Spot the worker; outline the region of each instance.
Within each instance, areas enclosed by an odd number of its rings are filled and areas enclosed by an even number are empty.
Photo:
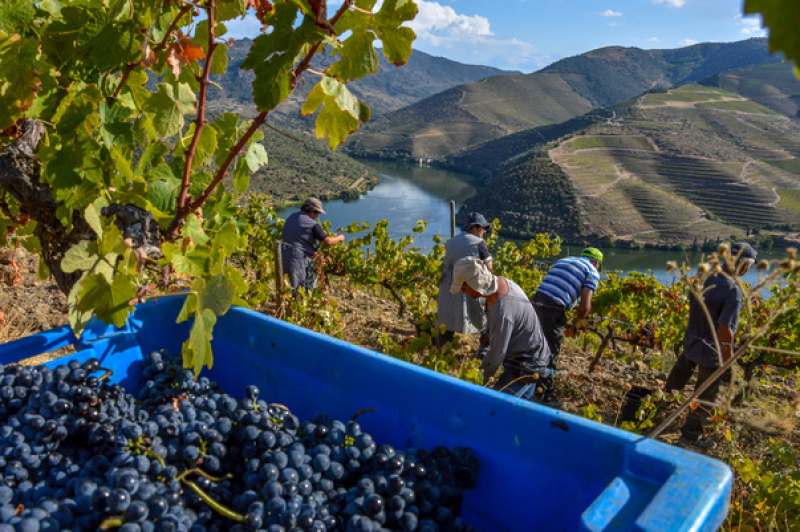
[[[481,260],[492,270],[492,259],[487,245],[483,238],[491,226],[482,214],[473,212],[468,215],[460,233],[447,240],[439,286],[437,328],[445,327],[445,332],[438,337],[438,345],[442,346],[453,339],[455,333],[470,334],[481,332],[485,328],[486,320],[483,300],[474,300],[459,293],[451,294],[449,288],[452,283],[453,268],[459,259],[466,257],[476,257]]]
[[[592,297],[599,285],[599,273],[602,269],[603,255],[601,251],[592,247],[586,247],[579,257],[566,257],[559,260],[552,266],[538,287],[532,301],[552,354],[551,366],[554,370],[564,336],[564,329],[567,323],[566,312],[577,304],[576,326],[585,326],[587,318],[591,310]]]
[[[747,242],[738,242],[730,246],[730,251],[723,254],[722,272],[708,277],[704,283],[702,299],[709,316],[695,296],[690,296],[689,316],[683,343],[683,350],[669,374],[665,388],[667,392],[683,389],[697,368],[696,388],[704,383],[716,369],[733,355],[734,338],[738,325],[739,314],[742,307],[743,294],[734,279],[743,276],[757,260],[757,252]],[[681,430],[680,443],[702,449],[712,449],[717,445],[713,440],[703,437],[703,425],[709,414],[708,406],[702,405],[690,412]],[[715,403],[719,389],[720,377],[697,397],[703,403]],[[714,333],[709,325],[709,317],[714,326],[722,353],[718,354],[715,344]]]
[[[314,259],[320,242],[329,245],[334,245],[344,241],[344,235],[328,236],[317,221],[318,215],[325,214],[320,199],[309,197],[303,204],[300,211],[292,214],[286,219],[281,236],[282,262],[284,273],[288,274],[295,296],[299,287],[303,287],[307,292],[315,289],[317,285],[317,272]]]
[[[485,263],[477,257],[464,257],[454,265],[450,294],[462,293],[474,300],[485,298],[487,308],[489,348],[482,366],[484,382],[488,383],[502,364],[503,371],[493,388],[515,396],[532,400],[537,385],[544,387],[547,406],[559,408],[563,406],[548,390],[552,385],[552,371],[549,367],[551,353],[537,316],[525,292],[513,281],[493,274]]]

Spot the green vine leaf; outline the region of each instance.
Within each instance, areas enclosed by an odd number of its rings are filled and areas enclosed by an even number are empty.
[[[155,129],[160,136],[164,138],[170,137],[180,132],[184,125],[184,115],[194,113],[196,101],[195,94],[187,83],[170,84],[161,82],[158,86],[158,92],[154,93],[146,100],[145,109],[154,116],[152,118]]]
[[[197,311],[198,307],[198,296],[196,292],[192,291],[193,292],[188,293],[184,301],[184,305],[182,307],[177,319],[176,318],[176,323],[181,323],[186,321],[192,317]]]
[[[380,67],[379,57],[373,45],[376,35],[371,31],[362,30],[354,34],[345,40],[341,49],[334,52],[341,55],[342,59],[333,64],[326,72],[339,80],[346,81],[363,78],[367,75],[377,74]]]
[[[762,14],[764,26],[769,27],[769,48],[771,53],[782,52],[788,60],[795,61],[795,73],[800,79],[800,69],[797,65],[800,61],[800,34],[797,30],[798,22],[800,22],[800,4],[795,0],[744,0],[744,13],[749,14]]]
[[[77,271],[88,270],[94,266],[98,259],[98,254],[97,245],[94,241],[82,240],[67,251],[61,262],[61,268],[66,273],[72,273]]]
[[[39,48],[40,44],[36,38],[23,38],[12,30],[8,33],[2,29],[4,25],[12,26],[9,14],[0,11],[0,130],[8,128],[18,119],[24,116],[29,108],[33,105],[38,93],[54,86],[58,72],[44,60]],[[14,2],[0,8],[5,9],[12,9],[24,2]],[[23,3],[30,5],[30,2]]]
[[[109,283],[106,277],[100,273],[87,275],[80,283],[81,287],[78,297],[78,307],[82,310],[94,309],[97,317],[106,323],[110,323],[118,327],[124,326],[133,307],[128,304],[137,295],[137,286],[133,278],[127,275],[119,274],[115,275],[113,282]]]
[[[268,163],[268,158],[267,153],[262,144],[255,143],[250,145],[248,149],[245,157],[249,170],[254,173],[255,172]]]
[[[360,121],[369,121],[369,108],[358,100],[346,87],[343,83],[330,76],[325,76],[312,90],[302,108],[303,115],[313,114],[322,107],[316,121],[316,132],[318,138],[326,138],[330,146],[334,148],[344,141],[347,135],[357,129]]]
[[[210,239],[203,230],[201,221],[193,214],[187,218],[184,228],[184,235],[190,238],[193,243],[201,245],[207,243]]]
[[[221,316],[225,314],[233,302],[235,291],[235,285],[226,275],[222,274],[210,278],[200,296],[200,307],[204,310],[210,310],[217,316]]]
[[[199,375],[203,367],[206,366],[210,369],[213,365],[213,356],[210,342],[212,338],[212,332],[217,319],[216,315],[209,309],[204,309],[195,319],[191,329],[189,339],[184,342],[183,347],[183,367],[193,369],[195,375]]]

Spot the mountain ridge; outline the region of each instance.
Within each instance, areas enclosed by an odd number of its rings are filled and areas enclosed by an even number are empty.
[[[768,54],[766,39],[757,38],[731,43],[703,43],[672,50],[646,50],[616,46],[605,47],[560,60],[534,73],[497,76],[452,88],[447,91],[433,95],[410,106],[378,116],[348,140],[345,148],[358,155],[372,154],[377,156],[439,159],[479,143],[530,128],[555,124],[580,116],[593,109],[608,106],[662,85],[668,87],[688,81],[696,81],[730,69],[761,65],[781,61],[780,56]],[[459,91],[463,97],[454,102],[451,95]],[[441,128],[441,123],[452,124]]]

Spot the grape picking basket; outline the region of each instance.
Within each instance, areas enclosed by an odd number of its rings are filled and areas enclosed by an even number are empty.
[[[376,409],[361,415],[358,422],[379,442],[402,447],[468,446],[474,449],[481,461],[477,489],[466,491],[462,518],[480,532],[716,531],[726,518],[733,476],[726,465],[710,458],[464,382],[236,306],[220,318],[213,332],[214,366],[204,373],[234,396],[244,396],[246,385],[259,385],[263,398],[285,405],[302,420],[321,412],[338,419],[348,419],[361,409]],[[152,351],[164,348],[177,355],[189,332],[189,323],[174,323],[183,302],[179,297],[140,304],[124,329],[93,321],[78,340],[66,326],[0,345],[0,363],[8,364],[73,344],[78,352],[46,363],[51,367],[76,359],[99,358],[102,367],[114,370],[110,379],[137,395],[141,372],[141,358]]]

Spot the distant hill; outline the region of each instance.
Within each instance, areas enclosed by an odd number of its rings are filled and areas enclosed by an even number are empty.
[[[737,93],[786,116],[800,118],[800,83],[797,78],[792,63],[781,62],[745,69],[739,69],[714,75],[699,82],[704,85],[718,87]]]
[[[432,56],[414,49],[406,65],[399,68],[389,64],[381,54],[379,74],[348,83],[348,88],[370,107],[373,116],[398,109],[424,98],[458,85],[510,72],[492,67],[464,64],[440,57]],[[221,88],[213,93],[213,99],[210,104],[211,109],[236,111],[245,116],[257,113],[251,99],[253,75],[251,71],[243,71],[240,67],[253,42],[249,39],[236,40],[228,53],[228,64],[226,74],[211,77]],[[314,126],[311,119],[301,117],[299,110],[307,95],[317,81],[315,73],[306,73],[298,83],[298,89],[289,98],[270,114],[270,122],[278,125],[308,129]],[[312,60],[311,70],[322,71],[333,61],[329,55],[320,54]]]
[[[354,153],[413,158],[422,157],[438,159],[479,144],[524,130],[560,123],[635,96],[655,87],[673,87],[689,81],[698,81],[728,70],[753,67],[780,61],[780,57],[768,53],[766,39],[751,39],[732,43],[706,43],[673,50],[642,50],[637,48],[607,47],[561,60],[536,73],[497,76],[453,88],[420,101],[405,108],[377,117],[349,140],[345,147]]]
[[[482,160],[491,174],[484,188],[465,206],[499,218],[510,235],[526,237],[546,230],[572,241],[603,237],[631,242],[688,245],[740,236],[765,229],[800,230],[800,122],[731,91],[688,83],[672,90],[660,89],[558,125],[524,132],[482,145],[472,152],[463,152],[448,159],[451,164],[477,165]],[[511,156],[503,144],[522,148]]]

